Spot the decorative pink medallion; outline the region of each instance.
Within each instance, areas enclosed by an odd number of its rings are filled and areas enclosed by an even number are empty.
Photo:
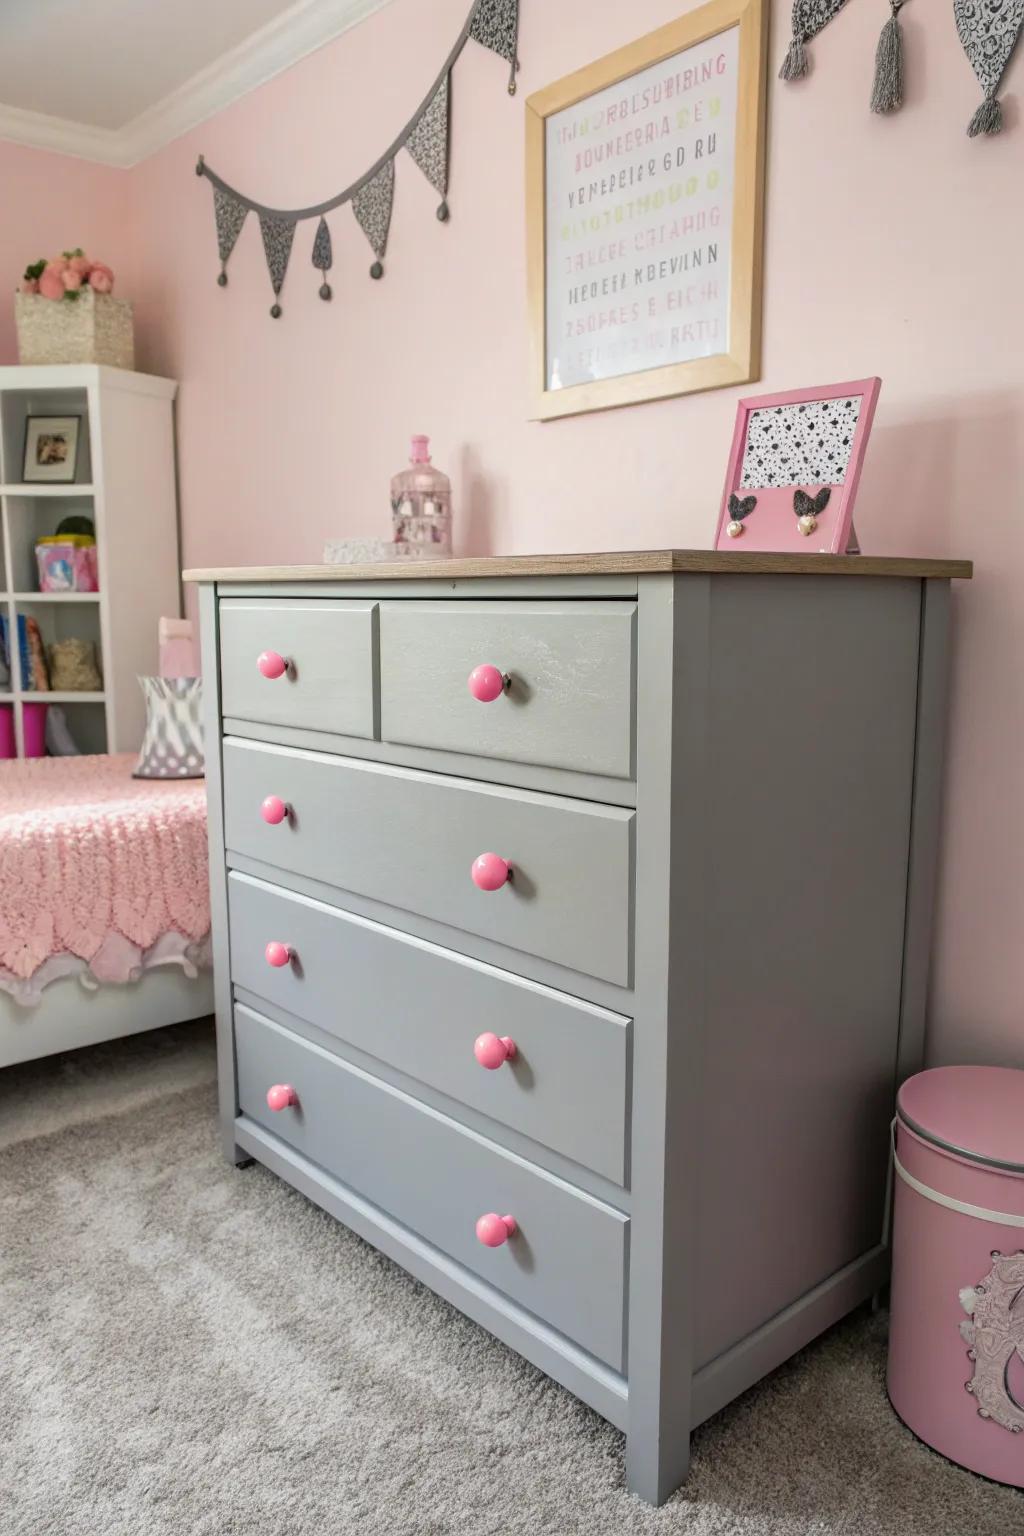
[[[257,667],[263,677],[269,680],[275,680],[284,675],[289,666],[289,661],[278,653],[269,650],[261,653],[257,659]]]
[[[487,892],[497,891],[512,878],[511,863],[493,852],[486,852],[479,855],[474,861],[471,867],[471,877],[478,889]]]
[[[290,1107],[298,1105],[298,1095],[292,1086],[284,1084],[271,1086],[267,1093],[267,1104],[271,1110],[277,1112],[282,1111]]]
[[[468,679],[468,688],[473,697],[480,702],[491,702],[500,697],[511,681],[494,666],[490,664],[483,664],[474,668]]]
[[[517,1230],[517,1223],[511,1215],[502,1216],[495,1213],[487,1213],[478,1219],[475,1230],[478,1240],[484,1245],[492,1248],[502,1246]]]
[[[269,941],[265,949],[265,957],[269,965],[275,968],[281,968],[287,966],[293,957],[294,952],[291,946],[278,941]]]
[[[492,1032],[485,1032],[476,1039],[474,1047],[474,1054],[478,1063],[487,1070],[496,1070],[507,1061],[513,1060],[517,1053],[516,1043],[509,1037],[499,1037]]]
[[[268,795],[261,804],[261,817],[268,825],[279,825],[289,816],[289,805],[276,795]]]
[[[1016,1434],[1024,1433],[1024,1402],[1018,1402],[1011,1393],[1008,1368],[1015,1354],[1024,1362],[1024,1312],[1017,1304],[1024,1290],[1024,1251],[1008,1254],[992,1251],[992,1268],[980,1283],[960,1291],[960,1301],[971,1320],[959,1323],[961,1336],[968,1345],[968,1357],[973,1363],[973,1374],[964,1385],[976,1400],[980,1417]]]

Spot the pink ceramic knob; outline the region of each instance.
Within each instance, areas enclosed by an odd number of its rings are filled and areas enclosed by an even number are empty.
[[[505,1243],[517,1230],[517,1223],[511,1215],[502,1216],[495,1213],[488,1213],[480,1217],[476,1224],[476,1234],[479,1241],[487,1247],[498,1247]]]
[[[294,951],[291,946],[278,941],[271,941],[266,945],[265,957],[269,965],[275,968],[281,968],[287,966],[293,958]]]
[[[476,858],[471,867],[471,876],[474,883],[481,891],[491,892],[498,890],[510,880],[512,872],[510,863],[500,856],[492,852],[484,852]]]
[[[468,678],[468,688],[473,697],[481,702],[492,702],[501,696],[507,686],[507,678],[494,665],[482,664],[473,669]]]
[[[263,677],[272,680],[279,678],[288,670],[289,661],[274,651],[264,651],[257,657],[257,667]]]
[[[280,825],[288,816],[290,806],[276,795],[270,795],[265,798],[261,805],[261,817],[268,825]]]
[[[267,1105],[273,1111],[280,1111],[298,1104],[298,1097],[292,1085],[273,1085],[267,1092]]]
[[[491,1032],[485,1032],[476,1039],[474,1047],[474,1054],[478,1063],[487,1070],[495,1070],[506,1062],[515,1058],[517,1051],[516,1043],[509,1037],[499,1037]]]

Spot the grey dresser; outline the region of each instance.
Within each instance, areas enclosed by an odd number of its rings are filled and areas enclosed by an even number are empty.
[[[666,552],[415,565],[186,572],[201,583],[221,1106],[226,1154],[237,1163],[257,1158],[625,1431],[628,1486],[660,1503],[687,1473],[689,1431],[881,1285],[888,1126],[897,1082],[921,1064],[940,789],[950,579],[971,574],[958,562]]]

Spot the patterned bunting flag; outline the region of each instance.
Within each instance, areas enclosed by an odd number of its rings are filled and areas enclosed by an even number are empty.
[[[804,44],[818,34],[845,4],[847,0],[794,0],[792,12],[792,39],[778,77],[787,81],[801,78],[808,73],[809,65]]]
[[[319,290],[319,296],[324,300],[331,300],[332,290],[325,277],[332,264],[332,249],[330,232],[325,219],[321,216],[317,229],[312,252],[312,263],[315,269],[320,270],[323,280]]]
[[[236,243],[249,211],[247,206],[223,191],[215,185],[213,191],[215,216],[221,271],[217,280],[220,286],[226,286],[228,281],[226,269],[226,265]]]
[[[1001,107],[995,95],[1024,24],[1024,0],[953,0],[954,17],[962,46],[984,92],[984,99],[972,118],[967,130],[969,136],[999,133],[1003,125]]]
[[[383,267],[380,259],[385,254],[391,217],[394,191],[394,160],[388,160],[375,175],[356,192],[352,200],[353,211],[377,258],[370,270],[371,277],[378,278],[383,276]]]
[[[481,0],[472,21],[469,34],[474,40],[508,60],[511,66],[508,93],[513,96],[516,91],[515,73],[518,68],[517,47],[518,42],[519,0]]]
[[[266,259],[276,301],[270,309],[271,317],[278,318],[282,311],[276,300],[280,294],[286,273],[294,237],[296,219],[269,213],[260,213],[259,219]]]
[[[423,115],[412,129],[406,143],[406,148],[429,181],[443,197],[437,212],[438,219],[447,220],[449,212],[446,197],[448,186],[449,156],[449,105],[450,75],[446,75]]]

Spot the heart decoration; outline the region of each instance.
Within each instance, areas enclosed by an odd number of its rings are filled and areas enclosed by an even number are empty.
[[[815,516],[823,511],[828,504],[831,496],[831,487],[825,486],[820,489],[816,496],[812,497],[802,490],[796,490],[794,494],[794,511],[797,516]]]
[[[1024,0],[953,0],[954,17],[961,44],[983,90],[984,99],[972,118],[967,130],[969,136],[998,133],[1002,127],[1002,111],[995,94],[1024,25]]]
[[[847,0],[794,0],[792,12],[792,39],[778,78],[789,81],[804,77],[809,72],[809,63],[804,46],[805,42],[817,35],[845,4]]]
[[[736,521],[741,521],[753,511],[757,503],[757,498],[753,496],[747,496],[741,500],[733,493],[729,495],[728,506],[730,517]]]

